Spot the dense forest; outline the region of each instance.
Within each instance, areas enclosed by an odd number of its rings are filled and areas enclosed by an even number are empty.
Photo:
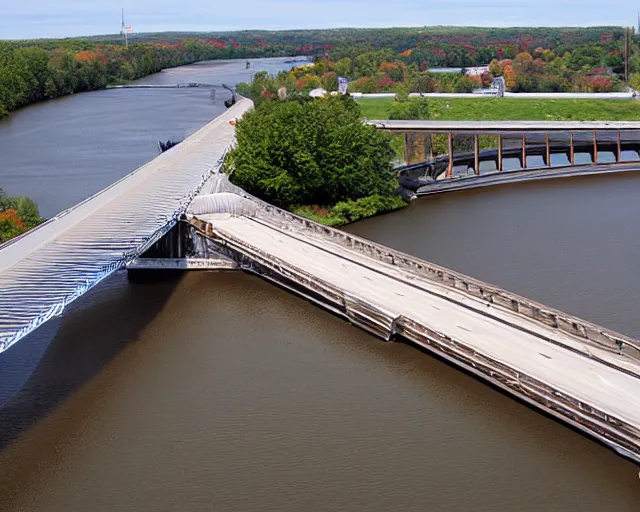
[[[187,39],[177,43],[135,43],[126,47],[120,43],[111,44],[79,39],[60,40],[14,41],[0,42],[0,117],[11,111],[32,103],[65,95],[104,88],[108,85],[130,81],[168,68],[205,60],[240,57],[257,56],[261,52],[212,39],[202,40]]]
[[[267,56],[297,53],[323,54],[329,52],[334,60],[346,57],[354,58],[360,54],[375,50],[388,49],[398,54],[412,49],[409,61],[419,64],[425,60],[435,67],[459,67],[486,64],[494,58],[513,58],[521,51],[532,51],[538,47],[553,49],[558,54],[572,52],[578,47],[592,43],[602,45],[607,52],[621,50],[625,30],[621,27],[606,27],[536,28],[429,27],[360,29],[352,28],[317,30],[251,31],[199,33],[173,33],[143,34],[136,36],[139,41],[159,43],[178,43],[186,38],[199,39],[214,39],[227,42],[232,42],[240,48],[261,48]],[[112,36],[97,36],[95,40],[110,41]]]
[[[410,88],[431,87],[435,90],[466,90],[474,85],[449,78],[450,82],[440,86],[429,77],[418,75],[430,67],[454,66],[458,67],[485,64],[495,59],[501,64],[506,79],[519,66],[518,55],[527,54],[534,56],[531,66],[526,61],[523,66],[540,76],[535,87],[520,79],[513,90],[564,90],[577,85],[580,90],[615,89],[618,85],[614,79],[581,80],[586,77],[603,75],[592,70],[620,73],[622,68],[624,29],[619,27],[559,28],[498,28],[425,27],[417,28],[305,30],[291,31],[241,31],[237,32],[141,34],[133,36],[127,48],[117,36],[100,36],[59,40],[28,40],[0,42],[0,116],[31,103],[68,94],[102,88],[107,85],[139,78],[166,68],[209,59],[232,58],[252,58],[306,54],[333,63],[350,63],[350,78],[361,79],[355,90],[387,90],[399,81],[396,76],[403,72],[405,85]],[[390,64],[384,73],[391,79],[380,76],[380,67],[384,61]],[[422,84],[413,86],[406,80],[410,73]],[[580,82],[573,76],[566,76],[565,69],[572,73],[582,73]]]
[[[316,58],[313,66],[304,66],[271,77],[256,73],[253,84],[240,84],[237,89],[242,93],[260,101],[260,96],[274,97],[283,86],[289,94],[306,93],[318,87],[331,91],[337,90],[338,76],[346,77],[350,80],[349,91],[366,93],[387,92],[427,93],[442,92],[469,93],[475,89],[489,87],[495,77],[504,77],[507,89],[514,92],[609,92],[623,89],[624,83],[615,73],[619,56],[608,51],[600,43],[589,43],[561,55],[549,48],[537,47],[531,51],[521,50],[511,58],[493,58],[486,71],[480,74],[430,72],[430,63],[423,61],[419,65],[411,58],[413,53],[411,49],[399,54],[390,49],[377,50],[335,60],[329,55]],[[632,72],[640,63],[635,56],[631,60]]]

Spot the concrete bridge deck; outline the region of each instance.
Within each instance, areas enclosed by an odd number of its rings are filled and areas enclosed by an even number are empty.
[[[258,274],[344,317],[354,324],[386,339],[399,336],[419,345],[598,439],[636,462],[640,459],[640,343],[474,280],[409,256],[338,231],[316,225],[275,208],[248,198],[242,208],[215,207],[216,213],[195,213],[189,218],[198,235],[214,242],[224,254],[235,259],[239,268]]]
[[[234,128],[229,123],[230,118],[239,117],[253,104],[248,100],[241,100],[235,106],[176,146],[109,187],[25,234],[0,246],[0,353],[46,321],[61,313],[67,305],[100,281],[126,265],[159,239],[176,223],[213,171],[219,168],[226,152],[234,139]]]

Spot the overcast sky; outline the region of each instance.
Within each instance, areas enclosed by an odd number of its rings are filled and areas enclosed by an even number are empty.
[[[21,38],[58,37],[116,33],[120,30],[120,6],[125,8],[126,22],[137,32],[149,32],[173,30],[188,31],[209,31],[259,28],[270,29],[341,27],[372,27],[440,25],[520,26],[632,25],[637,23],[637,8],[640,3],[629,0],[616,0],[610,3],[599,0],[449,0],[442,1],[436,0],[246,0],[236,1],[206,0],[121,0],[117,2],[86,0],[0,0],[0,39]]]

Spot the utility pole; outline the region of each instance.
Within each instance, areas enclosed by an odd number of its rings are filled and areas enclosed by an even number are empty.
[[[122,8],[122,16],[121,31],[121,35],[124,35],[125,42],[125,46],[128,47],[128,37],[127,28],[125,24],[124,13],[124,8]]]
[[[630,43],[630,29],[626,28],[625,31],[625,41],[624,52],[625,56],[624,69],[624,79],[626,84],[628,84],[629,76],[629,65]]]

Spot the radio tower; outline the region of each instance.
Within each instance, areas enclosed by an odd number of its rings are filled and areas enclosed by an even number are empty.
[[[128,47],[128,32],[127,28],[125,24],[124,14],[124,10],[122,7],[122,18],[121,31],[121,35],[123,35],[125,40],[125,46]],[[640,17],[640,12],[639,15]]]

